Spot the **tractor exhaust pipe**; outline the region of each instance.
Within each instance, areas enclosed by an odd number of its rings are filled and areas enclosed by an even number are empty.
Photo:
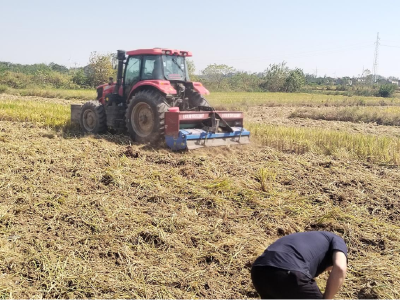
[[[118,94],[119,89],[122,83],[123,69],[123,65],[126,58],[126,54],[124,50],[117,50],[118,69],[117,70],[117,82],[114,89],[114,94]]]

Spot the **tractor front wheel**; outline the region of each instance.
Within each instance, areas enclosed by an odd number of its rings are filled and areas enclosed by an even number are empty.
[[[140,91],[130,100],[126,115],[126,124],[130,137],[135,141],[142,143],[157,143],[164,135],[165,123],[164,125],[165,112],[167,112],[169,107],[164,98],[161,94],[155,91]]]
[[[107,130],[106,117],[104,106],[100,103],[96,101],[90,101],[85,103],[82,107],[80,117],[80,126],[84,132],[92,133],[96,134],[105,132]]]

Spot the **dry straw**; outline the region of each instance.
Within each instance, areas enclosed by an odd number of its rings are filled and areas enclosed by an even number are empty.
[[[237,298],[258,297],[250,281],[250,265],[268,244],[285,234],[308,230],[328,230],[343,236],[349,248],[349,276],[337,297],[342,298],[400,298],[399,222],[400,173],[396,164],[383,165],[366,156],[322,152],[314,139],[292,147],[290,151],[262,146],[264,127],[259,128],[251,146],[205,149],[191,152],[173,153],[165,149],[133,144],[127,137],[118,135],[84,136],[74,132],[51,129],[58,123],[43,126],[44,121],[26,122],[13,119],[0,122],[0,298]],[[292,134],[305,140],[310,131],[304,130]],[[290,129],[283,133],[278,130],[271,137],[290,136]],[[323,290],[324,277],[318,281]]]

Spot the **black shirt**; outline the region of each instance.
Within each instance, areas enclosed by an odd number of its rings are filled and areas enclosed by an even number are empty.
[[[328,267],[333,265],[333,253],[335,250],[343,252],[347,256],[347,246],[342,238],[330,232],[320,231],[305,232],[290,234],[279,239],[268,247],[261,256],[256,259],[253,266],[271,266],[286,270],[299,271],[312,278],[316,277],[324,271]]]

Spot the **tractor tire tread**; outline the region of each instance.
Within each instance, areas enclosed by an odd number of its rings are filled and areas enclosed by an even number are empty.
[[[199,93],[193,89],[189,89],[188,88],[187,95],[189,99],[189,108],[194,108],[200,106],[205,106],[210,107],[210,105],[206,99]]]
[[[80,116],[79,120],[80,122],[80,126],[84,132],[92,133],[94,134],[98,134],[106,132],[107,130],[106,113],[104,107],[100,102],[93,100],[85,103],[82,107]],[[92,131],[87,131],[84,126],[83,123],[83,114],[86,109],[91,109],[95,114],[97,119],[97,123],[95,127]]]
[[[145,91],[140,91],[135,94],[128,102],[128,108],[126,112],[125,125],[126,123],[127,130],[131,138],[135,141],[142,143],[149,143],[153,144],[158,143],[164,136],[165,132],[165,112],[167,112],[169,107],[170,107],[163,96],[158,92],[150,90]],[[150,105],[153,109],[153,113],[157,113],[155,120],[157,123],[152,132],[148,137],[143,137],[136,135],[133,128],[131,124],[131,114],[134,106],[140,102],[145,102]]]

